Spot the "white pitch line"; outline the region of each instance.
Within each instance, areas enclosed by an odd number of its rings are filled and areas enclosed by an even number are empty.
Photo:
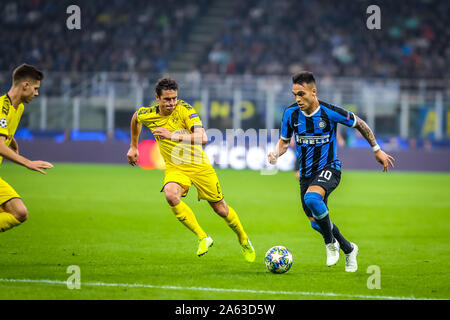
[[[143,284],[108,283],[96,282],[82,282],[80,286],[107,287],[143,288],[157,289],[178,290],[203,291],[226,292],[261,294],[289,295],[308,296],[340,297],[351,298],[371,299],[394,300],[449,300],[447,299],[422,298],[412,297],[414,296],[408,297],[384,296],[374,295],[345,294],[326,292],[315,292],[293,291],[283,291],[261,290],[240,289],[226,288],[195,287],[167,286],[163,286]],[[4,279],[0,278],[0,282],[21,283],[35,283],[67,285],[67,281],[53,280],[49,280],[41,279],[43,280],[25,279]]]

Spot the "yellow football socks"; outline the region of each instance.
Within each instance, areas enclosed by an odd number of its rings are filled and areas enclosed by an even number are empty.
[[[175,215],[177,219],[181,222],[196,235],[199,239],[207,237],[207,235],[203,230],[198,223],[194,214],[190,207],[182,201],[181,200],[179,204],[175,206],[171,206],[171,208]]]
[[[227,217],[224,218],[228,225],[237,235],[240,243],[242,244],[246,242],[247,240],[247,235],[244,230],[242,225],[237,214],[233,208],[229,206],[228,205],[229,211]]]
[[[16,226],[21,224],[21,222],[16,219],[13,215],[7,212],[0,212],[0,232],[3,232]]]

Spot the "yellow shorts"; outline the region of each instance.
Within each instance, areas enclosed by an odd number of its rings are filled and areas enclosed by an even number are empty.
[[[13,198],[21,198],[20,196],[7,182],[0,178],[0,205],[2,205],[9,200]],[[1,207],[0,208],[0,212],[3,211]]]
[[[165,185],[170,182],[178,183],[184,190],[182,195],[184,198],[187,194],[192,183],[196,188],[198,192],[198,200],[204,199],[210,202],[217,202],[223,199],[223,196],[219,181],[215,171],[212,166],[207,166],[202,168],[202,170],[184,170],[170,167],[165,170],[164,184],[161,193],[163,190]]]

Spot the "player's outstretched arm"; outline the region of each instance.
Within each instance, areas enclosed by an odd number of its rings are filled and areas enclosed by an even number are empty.
[[[127,153],[127,158],[130,165],[134,166],[138,163],[137,162],[139,156],[138,147],[139,136],[141,131],[142,125],[142,124],[137,121],[137,112],[135,112],[131,120],[130,129],[130,137],[131,135],[130,147]]]
[[[375,157],[378,162],[383,165],[383,171],[386,172],[389,170],[389,165],[394,168],[393,162],[395,159],[391,156],[387,154],[381,149],[377,143],[374,135],[372,131],[368,125],[361,119],[355,115],[356,119],[356,123],[355,127],[367,141],[368,141],[374,152]]]
[[[13,137],[9,146],[10,150],[11,149],[18,154],[19,154],[19,149],[17,141],[13,138],[15,137]]]
[[[277,144],[276,147],[275,151],[269,153],[268,156],[268,160],[270,164],[275,165],[277,161],[278,158],[286,152],[289,146],[290,142],[289,140],[280,139]]]
[[[11,161],[26,167],[31,170],[39,172],[46,175],[45,169],[50,169],[54,166],[49,162],[37,160],[38,161],[32,161],[20,155],[16,152],[10,148],[5,143],[6,139],[4,136],[0,136],[0,155],[5,158]]]

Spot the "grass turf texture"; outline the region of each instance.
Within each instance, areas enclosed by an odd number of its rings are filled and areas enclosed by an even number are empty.
[[[62,283],[25,283],[0,281],[0,299],[311,299],[366,299],[371,296],[431,298],[450,298],[449,256],[450,234],[450,174],[360,172],[344,170],[340,186],[329,198],[330,215],[346,238],[359,244],[359,270],[355,273],[345,273],[343,252],[337,265],[330,268],[325,265],[325,248],[321,236],[311,228],[300,206],[298,183],[291,172],[283,172],[270,176],[261,175],[256,171],[217,170],[226,201],[235,208],[257,252],[256,261],[251,265],[243,259],[236,236],[205,201],[197,202],[197,191],[193,186],[185,200],[194,211],[200,224],[216,242],[208,254],[200,258],[196,256],[197,242],[195,236],[177,221],[160,191],[164,172],[125,166],[103,165],[57,164],[46,176],[6,162],[1,169],[1,176],[20,193],[30,213],[29,220],[21,226],[0,234],[0,279],[58,280]],[[265,252],[274,245],[284,245],[293,252],[294,263],[290,271],[280,275],[270,274],[263,262]],[[69,290],[64,283],[70,275],[65,272],[71,264],[81,268],[81,290]],[[370,265],[379,265],[381,273],[381,289],[367,289],[369,275],[366,271]],[[255,292],[170,289],[166,286],[253,290]],[[83,285],[94,282],[124,284],[143,284],[157,287],[118,287]],[[296,294],[263,293],[259,291],[277,291],[304,292]],[[339,296],[314,295],[321,292],[334,293]]]

